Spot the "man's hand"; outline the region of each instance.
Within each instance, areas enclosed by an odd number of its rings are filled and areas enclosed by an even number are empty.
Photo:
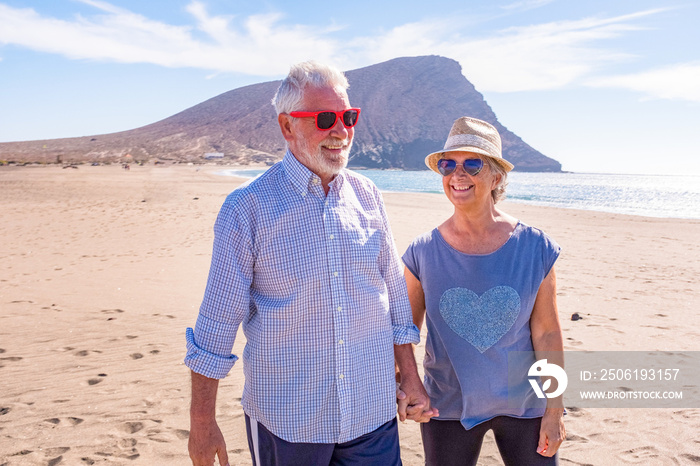
[[[430,407],[430,400],[420,380],[416,378],[416,380],[402,380],[401,386],[397,388],[397,409],[400,421],[403,422],[407,419],[417,422],[429,422],[431,418],[439,416],[438,409]]]
[[[217,457],[221,466],[229,466],[228,459],[224,438],[216,421],[216,398],[219,380],[211,379],[191,371],[192,389],[192,398],[190,410],[190,432],[188,446],[190,457],[194,466],[211,466]]]
[[[211,466],[217,456],[220,466],[229,466],[225,441],[216,421],[212,419],[210,422],[204,422],[192,421],[191,426],[188,447],[190,457],[194,466]]]
[[[403,422],[407,419],[413,420],[417,422],[428,422],[431,418],[439,415],[438,410],[430,407],[430,400],[418,374],[417,368],[411,344],[394,345],[395,359],[398,370],[397,373],[397,380],[400,380],[400,386],[397,390],[397,409],[400,421]]]

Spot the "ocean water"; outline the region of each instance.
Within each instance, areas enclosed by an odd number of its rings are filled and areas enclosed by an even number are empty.
[[[608,212],[652,217],[700,219],[700,175],[636,175],[569,173],[533,173],[511,172],[508,177],[507,201],[546,206]],[[403,192],[443,193],[441,177],[432,171],[368,170],[355,170],[371,179],[382,191]],[[246,177],[255,177],[265,170],[226,170],[221,174]]]

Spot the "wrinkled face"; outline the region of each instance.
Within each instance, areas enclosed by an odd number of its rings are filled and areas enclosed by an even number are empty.
[[[287,141],[292,152],[299,160],[303,164],[313,172],[322,177],[332,176],[340,172],[347,164],[354,134],[354,128],[346,128],[340,118],[336,120],[335,125],[329,130],[318,130],[314,117],[294,118],[290,117],[291,121],[290,136]],[[298,110],[311,112],[328,110],[339,111],[351,108],[346,92],[342,88],[322,87],[318,88],[309,86],[305,90],[301,105]]]
[[[462,166],[464,160],[469,159],[484,158],[480,155],[475,153],[453,151],[455,152],[447,152],[439,158],[450,159],[457,161],[457,168],[452,174],[443,177],[443,188],[446,195],[452,204],[456,206],[488,204],[493,202],[491,191],[497,186],[498,178],[490,169],[488,164],[484,163],[482,170],[476,175],[473,176],[466,173]]]

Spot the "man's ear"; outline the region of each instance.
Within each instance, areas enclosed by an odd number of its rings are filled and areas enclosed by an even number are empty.
[[[285,140],[289,141],[293,139],[293,134],[291,117],[285,113],[280,113],[278,116],[278,122],[283,136]]]

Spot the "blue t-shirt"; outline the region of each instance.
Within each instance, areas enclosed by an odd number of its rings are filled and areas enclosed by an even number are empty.
[[[404,253],[403,260],[410,272],[421,282],[425,297],[427,334],[425,359],[425,386],[433,406],[440,410],[439,420],[460,420],[466,429],[500,415],[524,418],[541,417],[547,400],[539,400],[531,389],[525,373],[516,391],[527,394],[515,403],[509,398],[508,353],[512,351],[533,351],[529,321],[540,285],[553,266],[560,253],[560,246],[542,231],[519,222],[506,243],[492,253],[480,255],[465,254],[455,249],[446,242],[437,228],[416,238]],[[514,388],[511,381],[511,394]]]

